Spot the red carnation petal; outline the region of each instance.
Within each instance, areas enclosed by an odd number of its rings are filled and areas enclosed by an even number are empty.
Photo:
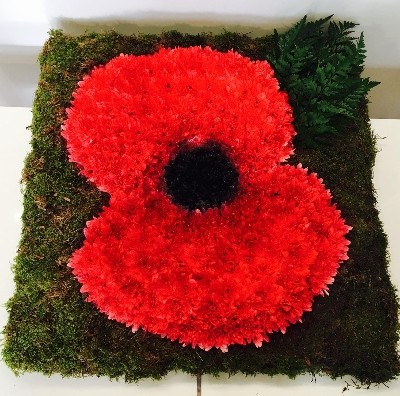
[[[188,140],[198,145],[207,140],[216,140],[231,148],[233,159],[240,166],[243,177],[252,178],[254,174],[286,159],[293,151],[291,140],[295,133],[292,123],[292,113],[285,93],[281,92],[268,62],[254,62],[233,52],[221,53],[207,48],[193,47],[164,50],[152,55],[134,57],[123,55],[113,59],[103,67],[94,69],[90,76],[83,80],[74,95],[73,107],[69,112],[62,134],[67,140],[71,160],[80,164],[84,175],[101,189],[110,193],[138,188],[144,172],[157,178],[179,142]]]
[[[231,344],[259,343],[268,339],[267,333],[280,330],[284,332],[287,326],[300,320],[304,311],[309,311],[314,297],[327,289],[337,271],[340,262],[346,258],[348,242],[344,237],[348,230],[339,212],[330,203],[330,196],[316,176],[307,174],[304,169],[280,165],[267,174],[263,183],[249,190],[235,201],[219,210],[210,209],[204,213],[189,213],[176,207],[165,196],[160,196],[153,207],[146,209],[144,202],[128,200],[105,209],[100,218],[91,222],[86,230],[84,247],[76,252],[70,264],[92,302],[112,318],[136,328],[141,328],[187,344],[198,345],[206,349],[214,346],[221,348]]]
[[[70,158],[82,167],[82,173],[99,187],[111,194],[110,203],[98,217],[88,223],[83,247],[75,252],[69,264],[87,296],[102,312],[136,330],[141,328],[187,345],[198,346],[207,350],[215,346],[225,351],[229,345],[253,343],[258,347],[275,331],[285,332],[289,325],[301,320],[303,312],[311,310],[314,297],[328,290],[341,261],[347,258],[348,242],[345,238],[348,229],[335,206],[331,205],[329,192],[315,174],[308,174],[304,168],[278,164],[292,153],[291,139],[294,133],[286,94],[282,93],[267,62],[253,62],[233,52],[225,53],[195,47],[186,49],[163,50],[152,56],[120,56],[81,81],[62,133],[67,140]],[[232,201],[218,209],[191,212],[174,205],[162,190],[163,169],[183,140],[195,147],[208,140],[216,140],[225,146],[239,173],[239,193]]]

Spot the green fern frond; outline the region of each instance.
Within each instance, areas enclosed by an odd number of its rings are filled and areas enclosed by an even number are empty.
[[[294,124],[298,133],[297,139],[306,146],[314,146],[324,140],[329,135],[338,133],[337,125],[355,118],[360,102],[365,99],[366,93],[380,83],[360,77],[366,55],[364,37],[362,33],[358,39],[351,36],[357,24],[346,21],[336,22],[331,20],[333,15],[314,21],[308,21],[306,16],[287,32],[280,35],[275,31],[273,37],[274,48],[268,59],[274,68],[282,89],[288,92],[294,114]]]

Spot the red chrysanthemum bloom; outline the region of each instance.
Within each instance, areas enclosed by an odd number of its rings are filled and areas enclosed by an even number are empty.
[[[311,310],[313,297],[329,289],[341,261],[347,258],[348,242],[345,238],[348,229],[335,206],[331,204],[330,195],[316,175],[302,168],[281,164],[293,152],[292,139],[295,134],[287,95],[281,91],[268,62],[255,62],[234,52],[222,53],[206,48],[192,47],[161,50],[152,56],[118,56],[102,67],[96,68],[80,82],[62,132],[67,141],[71,161],[78,163],[82,173],[101,190],[110,193],[109,205],[94,219],[86,224],[84,246],[74,253],[69,264],[91,302],[109,317],[136,329],[140,328],[180,342],[207,349],[215,346],[225,351],[229,345],[252,343],[258,346],[274,331],[283,331],[292,323],[299,321],[304,311]],[[218,197],[219,189],[226,189],[225,199]]]

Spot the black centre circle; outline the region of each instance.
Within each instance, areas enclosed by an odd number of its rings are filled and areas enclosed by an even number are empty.
[[[164,168],[164,178],[166,186],[166,191],[173,203],[192,211],[197,209],[204,211],[210,208],[220,208],[223,203],[232,200],[237,193],[238,189],[238,180],[239,174],[235,166],[231,161],[221,146],[216,142],[208,142],[201,146],[192,148],[184,147],[177,154]]]

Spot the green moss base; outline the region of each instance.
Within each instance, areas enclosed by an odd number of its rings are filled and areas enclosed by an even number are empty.
[[[341,136],[332,137],[328,145],[311,149],[298,147],[290,162],[294,164],[300,162],[324,179],[348,224],[352,224],[350,258],[341,268],[327,298],[316,298],[312,312],[304,315],[303,323],[290,326],[286,335],[275,334],[260,349],[253,346],[231,346],[228,353],[193,349],[142,331],[134,333],[123,325],[108,319],[85,300],[67,265],[71,253],[82,245],[85,222],[94,216],[107,201],[108,197],[97,190],[78,175],[75,166],[68,162],[64,143],[59,133],[76,84],[93,66],[102,64],[123,52],[137,55],[152,53],[161,47],[208,45],[221,51],[233,49],[253,59],[266,59],[271,48],[271,36],[254,39],[247,36],[230,33],[219,35],[182,35],[176,32],[138,37],[120,35],[116,33],[94,34],[72,37],[54,30],[40,57],[41,76],[33,107],[32,150],[26,161],[24,173],[25,190],[22,238],[14,267],[16,292],[8,303],[9,321],[3,332],[5,339],[2,353],[5,361],[15,372],[38,371],[46,374],[59,373],[65,376],[101,375],[133,381],[147,377],[160,378],[173,369],[195,374],[204,373],[287,374],[290,378],[302,373],[325,373],[333,377],[349,374],[365,383],[389,381],[400,373],[400,364],[397,350],[398,332],[398,302],[387,272],[387,241],[378,217],[371,178],[375,155],[375,141],[370,129],[365,103],[361,108],[358,117]]]

